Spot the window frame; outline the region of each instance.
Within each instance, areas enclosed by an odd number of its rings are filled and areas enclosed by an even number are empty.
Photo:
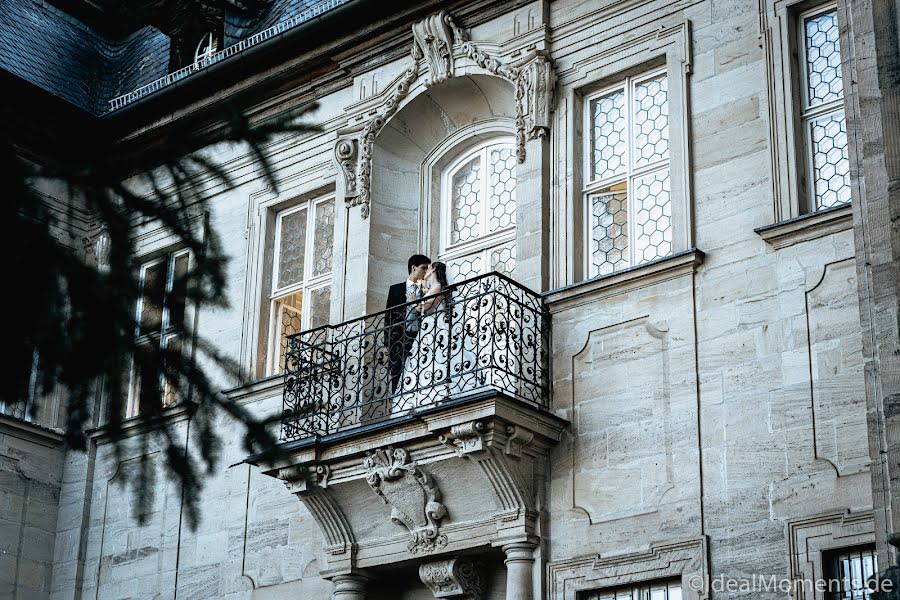
[[[489,153],[492,149],[503,148],[515,152],[515,142],[512,136],[504,134],[487,138],[475,145],[467,147],[441,170],[440,179],[440,218],[438,254],[441,261],[448,262],[470,256],[478,255],[482,263],[482,274],[490,272],[490,254],[499,247],[511,243],[516,244],[517,219],[507,227],[487,233],[491,213],[490,198]],[[473,160],[477,154],[479,156],[482,172],[480,189],[482,196],[479,225],[480,233],[473,239],[452,243],[453,202],[452,197],[452,181],[454,176],[464,165]],[[516,191],[518,187],[518,176],[516,182]],[[518,209],[518,196],[515,200]]]
[[[658,580],[643,582],[637,582],[622,586],[607,587],[579,592],[577,596],[577,600],[621,600],[627,598],[631,600],[652,600],[654,592],[664,591],[664,600],[681,600],[685,597],[681,580],[676,578],[671,580]],[[677,588],[677,597],[671,597],[670,595],[674,588]]]
[[[787,223],[799,217],[809,217],[833,211],[849,219],[852,197],[858,193],[858,184],[850,180],[851,203],[840,204],[830,209],[810,210],[814,205],[810,153],[806,134],[802,125],[802,95],[806,93],[802,87],[806,85],[805,40],[803,33],[803,17],[833,9],[837,12],[843,81],[843,108],[845,123],[855,119],[854,92],[851,85],[849,55],[852,50],[845,2],[832,0],[765,0],[761,9],[762,43],[765,54],[767,84],[765,97],[768,107],[768,117],[771,123],[769,138],[771,151],[769,161],[772,177],[774,224]],[[814,235],[831,227],[830,221],[811,218],[801,226],[802,235]],[[856,161],[854,143],[849,131],[847,152],[851,167]]]
[[[315,215],[317,206],[328,201],[334,202],[335,218],[337,214],[336,196],[333,192],[315,196],[274,212],[274,241],[271,262],[271,283],[266,296],[269,306],[269,326],[266,357],[266,374],[271,375],[279,374],[280,325],[281,321],[278,301],[298,293],[302,293],[302,302],[300,318],[300,332],[310,329],[311,307],[310,297],[315,292],[332,287],[334,268],[334,253],[331,267],[327,272],[313,276],[314,263],[312,259],[314,251],[316,222]],[[278,287],[278,280],[281,264],[281,254],[280,250],[283,218],[307,210],[303,279],[286,286]],[[336,227],[333,219],[332,227]]]
[[[854,594],[854,590],[850,590],[851,596],[841,595],[844,589],[838,591],[832,590],[830,586],[832,581],[843,581],[840,564],[842,556],[858,554],[862,561],[868,554],[872,559],[872,575],[878,576],[878,555],[874,544],[862,544],[828,549],[822,552],[821,558],[823,577],[828,583],[829,587],[824,595],[827,600],[849,598],[863,600],[869,600],[875,591],[863,589],[861,595]],[[863,562],[863,579],[860,583],[865,587],[865,571]]]
[[[797,157],[796,163],[804,166],[798,184],[799,210],[800,214],[811,214],[849,204],[850,201],[819,207],[817,201],[812,126],[820,118],[840,114],[846,131],[846,112],[843,68],[841,75],[841,97],[813,106],[809,97],[809,59],[806,41],[806,20],[833,12],[840,31],[840,13],[836,2],[824,2],[794,13],[791,34],[794,38],[797,84],[794,88],[794,101],[797,108],[795,125],[797,139],[802,148],[803,157]],[[844,54],[842,40],[838,37],[838,51],[842,61]],[[849,138],[846,151],[849,159]]]
[[[670,89],[668,85],[670,77],[667,65],[646,70],[624,74],[617,80],[585,95],[582,100],[582,131],[581,142],[582,162],[581,199],[582,227],[582,265],[583,281],[608,275],[645,263],[637,261],[637,247],[635,243],[637,224],[633,181],[667,168],[670,183],[669,204],[674,210],[674,198],[672,192],[672,150]],[[607,273],[600,273],[593,265],[591,249],[594,241],[592,224],[593,212],[590,204],[591,196],[602,193],[621,182],[625,183],[626,206],[627,265]],[[668,118],[667,125],[669,132],[667,157],[637,167],[633,166],[634,148],[634,88],[642,82],[651,80],[665,75],[667,83],[666,101]],[[623,91],[626,110],[626,122],[625,173],[593,180],[593,121],[591,107],[593,101],[618,90]],[[672,231],[671,254],[676,252],[676,221],[674,211],[669,220]]]
[[[136,316],[134,336],[136,346],[152,341],[155,334],[159,336],[159,353],[164,352],[168,347],[170,338],[177,337],[182,341],[181,354],[182,359],[191,352],[192,341],[184,336],[186,330],[183,324],[192,318],[192,308],[185,297],[184,313],[181,324],[171,325],[170,298],[175,280],[175,266],[178,258],[188,256],[188,274],[194,263],[194,254],[188,247],[168,251],[156,257],[140,263],[139,272],[140,294],[135,308]],[[145,296],[144,291],[145,276],[149,268],[166,263],[165,282],[161,310],[159,330],[145,333],[141,332]],[[125,418],[141,416],[140,401],[141,382],[137,364],[138,356],[131,356],[127,399]],[[169,383],[164,362],[161,359],[159,370],[160,387],[162,396],[160,405],[164,408],[178,404],[179,400],[166,404],[165,399],[169,392]]]

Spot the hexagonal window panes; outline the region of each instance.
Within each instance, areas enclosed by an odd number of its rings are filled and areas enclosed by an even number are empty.
[[[516,174],[517,160],[513,143],[508,139],[491,141],[465,154],[449,167],[442,180],[442,235],[440,259],[447,263],[450,280],[458,282],[495,270],[511,275],[515,264],[514,246],[516,219]]]
[[[491,232],[500,229],[504,229],[515,225],[516,197],[516,176],[515,172],[516,158],[512,147],[502,147],[489,150],[490,202],[489,227]]]
[[[278,366],[282,372],[285,367],[285,359],[289,344],[288,337],[301,332],[302,324],[303,292],[290,294],[275,301],[276,323],[279,331],[278,340]]]
[[[843,95],[838,17],[837,10],[832,8],[826,12],[813,13],[801,19],[806,78],[804,105],[802,115],[802,124],[807,133],[807,163],[809,187],[806,197],[806,208],[812,212],[841,205],[850,201],[849,166],[845,117],[843,107]]]
[[[315,222],[313,252],[313,276],[321,275],[330,272],[332,268],[334,237],[335,199],[330,199],[316,204],[315,211]]]
[[[591,153],[592,179],[598,180],[625,173],[627,169],[626,160],[626,152],[628,144],[627,133],[627,112],[625,104],[625,92],[621,88],[590,101]]]
[[[446,262],[447,266],[449,283],[457,283],[477,276],[482,273],[483,260],[480,252],[477,254],[451,259]]]
[[[611,190],[594,194],[589,197],[591,212],[591,244],[589,249],[592,276],[604,275],[629,265],[627,195],[624,190],[616,191]]]
[[[806,57],[807,100],[809,107],[825,103],[843,96],[839,33],[836,9],[832,11],[807,18],[804,22],[804,30]]]
[[[672,251],[672,220],[670,194],[670,182],[668,170],[655,172],[638,178],[634,181],[635,215],[635,259],[636,263],[649,261],[669,255]]]
[[[833,207],[850,201],[849,165],[845,119],[842,113],[827,115],[811,121],[811,129],[813,184],[816,210]]]
[[[634,126],[634,164],[635,168],[668,159],[669,153],[668,101],[667,78],[664,74],[654,78],[636,83],[633,92]]]
[[[283,216],[280,221],[280,236],[277,287],[285,287],[302,281],[304,277],[306,240],[307,234],[307,209],[302,209]]]
[[[625,79],[611,90],[602,91],[587,101],[585,153],[588,157],[585,162],[586,180],[584,191],[585,270],[589,277],[600,276],[670,254],[673,248],[673,237],[668,164],[670,157],[668,89],[668,80],[665,70]]]
[[[463,242],[478,237],[481,208],[481,160],[480,156],[473,159],[464,165],[453,175],[452,186],[451,243]]]
[[[328,324],[330,315],[330,306],[331,286],[326,286],[310,290],[309,296],[310,313],[309,322],[309,328],[312,329]]]
[[[496,247],[489,251],[489,262],[491,270],[510,276],[514,273],[515,267],[516,244],[515,240]]]

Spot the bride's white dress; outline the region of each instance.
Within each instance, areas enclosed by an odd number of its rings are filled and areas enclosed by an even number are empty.
[[[464,334],[462,309],[445,299],[437,303],[422,317],[418,334],[405,361],[403,370],[397,389],[391,412],[400,413],[436,404],[475,388],[475,378],[471,372],[476,368],[476,356],[472,349],[472,340],[467,340]]]

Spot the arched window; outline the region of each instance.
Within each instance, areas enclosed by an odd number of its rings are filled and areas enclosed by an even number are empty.
[[[516,188],[516,158],[513,140],[500,137],[462,155],[444,170],[441,183],[441,195],[442,201],[440,259],[447,263],[451,281],[457,282],[491,271],[513,275],[515,267]]]
[[[215,35],[213,32],[209,32],[202,37],[195,50],[194,61],[196,63],[207,59],[213,56],[217,50],[218,43]]]

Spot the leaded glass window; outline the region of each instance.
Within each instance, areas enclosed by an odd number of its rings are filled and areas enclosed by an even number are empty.
[[[811,212],[842,205],[850,201],[849,162],[846,125],[843,100],[843,88],[838,20],[835,6],[802,15],[800,19],[803,81],[801,86],[802,104],[802,127],[807,150],[808,194],[808,205]]]
[[[873,579],[878,571],[877,556],[872,545],[850,549],[845,549],[829,553],[825,557],[825,568],[828,587],[826,597],[830,600],[867,600],[873,597]]]
[[[611,588],[583,593],[578,596],[578,600],[682,600],[682,592],[680,584],[676,582],[662,583],[654,584]]]
[[[183,383],[177,379],[185,349],[185,330],[187,283],[188,270],[190,265],[190,251],[175,252],[141,265],[141,293],[137,308],[136,347],[131,376],[131,390],[127,416],[150,412],[173,405],[179,401]]]
[[[288,348],[288,337],[304,330],[327,325],[329,320],[334,237],[335,201],[333,197],[325,197],[312,200],[278,213],[276,219],[271,300],[272,322],[270,365],[273,371],[283,371],[285,367],[285,354]]]
[[[458,282],[491,271],[512,275],[515,267],[516,183],[516,158],[513,144],[506,140],[496,140],[466,154],[453,163],[445,173],[443,184],[444,215],[442,229],[441,259],[448,264],[448,276],[451,282]]]
[[[673,248],[672,208],[670,188],[669,147],[668,82],[665,72],[658,72],[628,79],[585,98],[585,163],[584,178],[586,262],[588,277],[599,276],[669,255]]]

